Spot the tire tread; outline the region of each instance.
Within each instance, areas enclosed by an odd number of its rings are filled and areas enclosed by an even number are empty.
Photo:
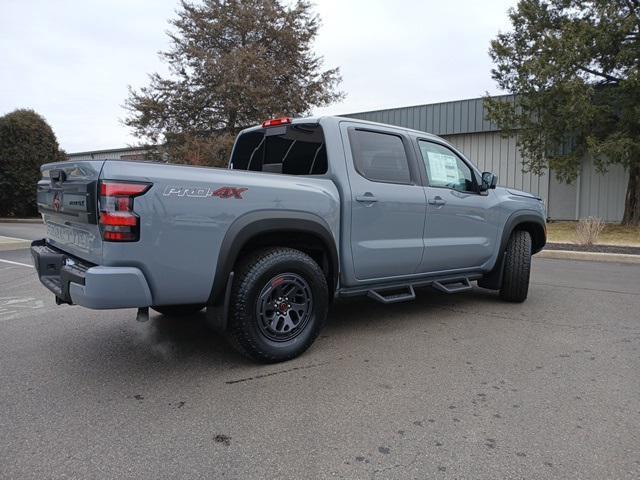
[[[500,297],[506,301],[515,302],[522,302],[527,299],[529,284],[531,260],[531,237],[528,231],[518,230],[512,233],[505,254],[505,260],[502,286],[500,290]]]

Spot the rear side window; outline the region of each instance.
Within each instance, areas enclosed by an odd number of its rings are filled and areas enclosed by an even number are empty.
[[[238,170],[248,170],[293,175],[321,175],[326,173],[328,167],[326,150],[322,128],[316,124],[295,124],[285,126],[273,127],[250,131],[239,136],[235,145],[231,160],[231,168]]]
[[[359,174],[371,181],[388,183],[411,184],[411,177],[407,155],[402,138],[396,135],[357,129],[350,129],[349,136],[355,167]]]

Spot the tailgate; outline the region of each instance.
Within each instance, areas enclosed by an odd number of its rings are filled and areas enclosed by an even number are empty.
[[[47,164],[41,167],[42,177],[37,186],[37,196],[38,210],[42,214],[46,227],[46,237],[48,243],[70,254],[95,264],[99,264],[102,257],[102,242],[98,225],[98,203],[97,190],[99,177],[104,161],[82,161]]]

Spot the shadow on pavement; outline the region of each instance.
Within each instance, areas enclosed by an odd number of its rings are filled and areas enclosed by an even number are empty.
[[[209,375],[234,375],[229,370],[258,370],[266,368],[247,359],[235,351],[226,341],[223,336],[208,326],[204,312],[185,317],[171,317],[153,313],[148,322],[140,323],[129,317],[121,317],[119,322],[99,321],[94,328],[84,329],[81,334],[65,338],[51,345],[51,353],[58,362],[63,362],[72,373],[80,373],[86,378],[91,370],[91,376],[99,379],[102,374],[124,376],[128,378],[158,376],[187,371],[193,374],[199,372]],[[364,297],[337,300],[330,310],[327,323],[319,337],[341,336],[358,338],[359,331],[366,330],[370,332],[385,328],[413,330],[416,324],[425,324],[437,321],[443,308],[454,308],[463,314],[483,311],[486,304],[503,304],[494,293],[478,289],[453,296],[431,291],[427,288],[418,290],[416,301],[385,306]],[[285,364],[292,365],[308,363],[313,360],[306,354]],[[317,345],[313,354],[322,356],[321,345]]]

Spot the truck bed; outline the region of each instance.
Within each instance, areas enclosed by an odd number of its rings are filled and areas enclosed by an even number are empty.
[[[330,179],[224,169],[125,161],[83,162],[49,164],[43,167],[43,177],[38,186],[39,205],[47,228],[47,243],[81,261],[104,267],[123,267],[139,269],[148,284],[153,304],[204,303],[210,298],[221,245],[230,227],[247,213],[271,215],[275,212],[314,212],[337,237],[339,230],[339,195],[334,183]],[[141,182],[152,184],[148,191],[135,199],[134,210],[140,219],[140,239],[135,242],[111,242],[102,239],[99,223],[98,184],[106,181]],[[64,182],[54,181],[49,176],[51,171],[64,173]]]

